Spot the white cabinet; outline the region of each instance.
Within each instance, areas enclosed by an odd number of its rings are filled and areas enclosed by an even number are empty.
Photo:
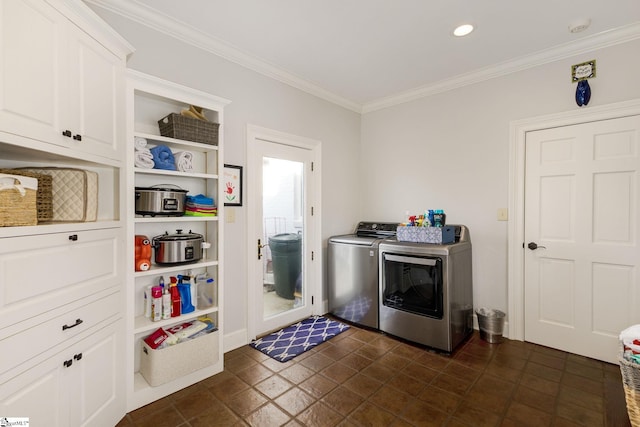
[[[65,9],[64,2],[55,2],[56,9],[43,0],[24,0],[20,1],[4,1],[0,3],[0,115],[1,131],[16,137],[26,137],[99,156],[119,158],[118,130],[123,128],[122,117],[124,70],[126,52],[115,47],[111,50],[81,29],[58,9]]]
[[[120,320],[101,329],[97,329],[63,350],[49,357],[29,370],[3,384],[0,388],[0,413],[13,417],[27,417],[33,426],[114,426],[124,415],[120,401],[122,368],[119,358],[114,357],[123,347]],[[16,348],[8,351],[19,352]]]
[[[79,0],[22,0],[0,2],[0,168],[56,166],[90,170],[98,174],[98,217],[96,222],[54,223],[17,227],[0,227],[0,378],[0,416],[29,417],[31,425],[90,426],[113,426],[125,415],[126,398],[124,369],[125,325],[125,214],[123,185],[126,179],[124,149],[120,146],[126,134],[125,97],[125,61],[132,48]],[[68,129],[71,136],[62,135]]]
[[[222,183],[219,177],[223,167],[222,151],[223,145],[223,109],[228,101],[202,92],[130,70],[128,76],[129,135],[127,139],[128,163],[130,171],[127,181],[129,218],[127,240],[133,244],[136,235],[142,235],[151,239],[165,233],[174,234],[179,229],[203,235],[204,241],[212,246],[204,251],[204,256],[199,262],[174,265],[156,264],[153,252],[150,270],[135,272],[133,246],[127,253],[127,294],[128,307],[127,312],[128,412],[222,371],[223,367],[223,346],[221,340],[223,336],[221,303],[223,296],[222,270],[223,224]],[[142,340],[160,327],[167,327],[195,319],[201,316],[209,316],[216,324],[219,331],[199,344],[205,347],[198,350],[217,354],[207,366],[155,386],[150,385],[141,373]],[[168,284],[170,276],[190,274],[204,273],[213,278],[217,293],[217,299],[212,306],[204,308],[199,307],[193,312],[171,319],[153,322],[144,315],[144,289],[151,285],[157,285],[161,276]],[[191,216],[144,216],[135,214],[135,187],[150,187],[155,185],[165,186],[176,185],[192,196],[200,194],[213,198],[218,210],[218,216],[197,217]],[[158,121],[170,113],[179,113],[191,105],[202,107],[205,116],[211,121],[220,124],[217,145],[189,141],[160,136]],[[134,160],[134,138],[145,139],[148,148],[163,145],[169,148],[174,154],[187,151],[191,154],[193,168],[189,171],[152,169],[137,167]],[[186,345],[183,353],[176,356],[181,363],[188,364],[191,356]],[[175,352],[181,352],[179,343]]]

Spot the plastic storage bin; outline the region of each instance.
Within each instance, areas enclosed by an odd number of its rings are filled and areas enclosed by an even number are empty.
[[[300,234],[286,233],[269,237],[269,245],[272,256],[273,270],[276,294],[281,297],[287,299],[294,299],[295,284],[302,271],[301,253],[302,245],[302,238]]]

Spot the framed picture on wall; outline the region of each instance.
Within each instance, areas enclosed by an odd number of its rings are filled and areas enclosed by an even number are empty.
[[[223,176],[222,176],[224,187],[224,192],[223,196],[224,200],[224,206],[242,206],[243,183],[242,178],[242,174],[243,170],[242,166],[231,165],[229,164],[224,164]]]

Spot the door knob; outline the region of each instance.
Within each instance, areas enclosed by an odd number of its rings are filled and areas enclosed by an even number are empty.
[[[527,246],[530,250],[535,250],[541,248],[546,249],[546,247],[544,246],[536,245],[538,244],[534,242],[530,242]]]

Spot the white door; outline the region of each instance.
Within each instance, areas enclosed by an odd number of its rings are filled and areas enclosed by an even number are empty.
[[[315,189],[318,172],[316,157],[317,148],[305,139],[252,127],[248,133],[249,173],[249,283],[250,307],[249,312],[250,336],[255,337],[278,329],[310,316],[313,311],[313,299],[321,279],[319,275],[321,262],[318,237],[319,211]]]
[[[530,132],[526,136],[525,214],[524,236],[525,244],[525,340],[589,357],[614,363],[617,357],[619,332],[640,320],[640,276],[637,271],[640,263],[640,236],[638,204],[640,197],[640,116],[627,117]]]

